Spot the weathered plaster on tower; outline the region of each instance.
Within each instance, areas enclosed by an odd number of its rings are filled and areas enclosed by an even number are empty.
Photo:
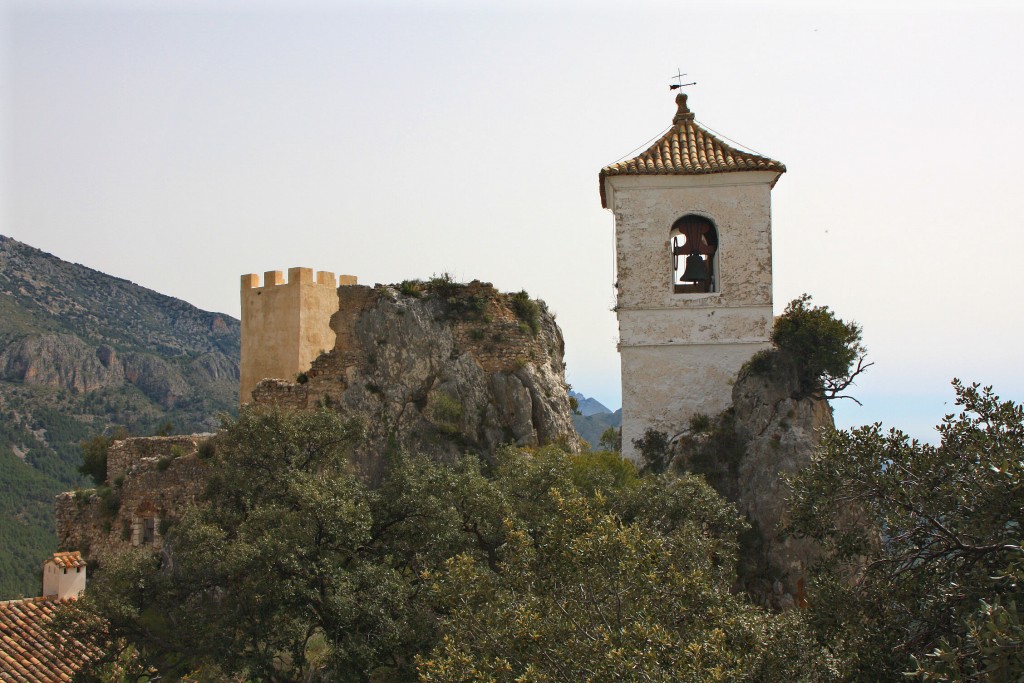
[[[318,271],[315,278],[311,268],[289,268],[287,283],[279,270],[264,273],[264,286],[259,287],[259,276],[255,274],[242,275],[241,282],[242,339],[240,375],[240,403],[251,402],[252,391],[261,380],[270,378],[294,381],[297,375],[308,370],[312,362],[320,353],[335,348],[335,334],[330,325],[330,316],[338,310],[338,280],[332,272]],[[340,286],[356,285],[355,276],[341,275]]]
[[[731,404],[731,385],[742,365],[755,352],[768,346],[772,323],[772,291],[770,189],[785,168],[777,162],[733,150],[696,125],[682,95],[673,128],[643,155],[602,170],[602,199],[615,216],[617,283],[623,401],[622,452],[636,458],[632,443],[650,428],[673,434],[682,430],[695,413],[716,414]],[[705,217],[713,223],[718,235],[716,291],[709,293],[675,293],[669,231],[676,220],[689,214]]]

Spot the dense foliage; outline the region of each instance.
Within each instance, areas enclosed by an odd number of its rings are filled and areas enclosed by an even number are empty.
[[[393,455],[378,488],[369,488],[349,470],[346,453],[360,428],[327,411],[298,414],[246,411],[219,437],[211,459],[213,476],[205,499],[168,532],[169,556],[129,555],[100,571],[76,609],[103,616],[110,624],[109,656],[123,665],[125,647],[134,652],[136,671],[153,667],[167,677],[190,674],[206,681],[238,677],[261,681],[564,680],[821,680],[816,653],[795,615],[773,616],[731,594],[737,535],[743,526],[735,511],[697,477],[641,476],[615,453],[566,454],[553,446],[532,452],[508,448],[486,469],[472,456],[446,466],[417,456]]]
[[[852,378],[864,368],[863,361],[865,351],[861,343],[861,327],[853,322],[846,322],[839,318],[826,306],[817,306],[812,304],[810,295],[805,294],[788,304],[782,315],[776,319],[771,338],[777,349],[791,359],[797,369],[802,392],[806,395],[818,395],[828,398],[833,398],[850,385]]]
[[[1024,679],[1024,648],[1021,531],[1024,491],[1024,411],[1018,404],[1000,401],[989,389],[954,382],[960,414],[947,416],[940,426],[940,446],[918,443],[895,429],[885,434],[878,425],[828,435],[812,465],[795,479],[793,528],[820,541],[825,555],[811,583],[809,615],[820,639],[834,651],[849,681],[897,680],[906,670],[925,680],[1018,681]]]
[[[1017,681],[1024,677],[1020,529],[1024,497],[1024,410],[987,390],[954,383],[962,412],[944,419],[939,447],[922,444],[876,426],[829,434],[811,466],[793,480],[792,531],[816,539],[822,558],[808,573],[807,607],[782,614],[766,613],[735,592],[737,541],[745,526],[734,510],[697,475],[641,473],[613,452],[570,455],[551,447],[535,451],[507,448],[487,467],[471,456],[446,466],[413,455],[392,455],[379,486],[371,489],[349,469],[347,454],[360,429],[330,413],[242,412],[207,455],[215,465],[207,496],[168,533],[170,553],[127,555],[99,572],[77,612],[101,616],[109,623],[109,652],[115,670],[203,680],[332,681],[838,681],[904,680]]]

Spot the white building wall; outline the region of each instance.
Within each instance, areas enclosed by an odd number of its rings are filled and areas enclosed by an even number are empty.
[[[59,599],[72,598],[78,597],[86,588],[86,567],[68,568],[60,567],[51,562],[45,562],[43,570],[43,597],[55,596]]]
[[[716,414],[731,404],[731,386],[742,364],[757,351],[770,346],[772,307],[770,191],[777,172],[738,172],[695,176],[611,176],[605,180],[609,208],[614,212],[616,228],[618,311],[623,395],[623,454],[636,459],[637,454],[631,443],[651,427],[672,435],[684,430],[694,413]],[[671,225],[685,214],[697,214],[712,220],[719,235],[717,292],[702,294],[675,294],[672,287],[673,268],[669,247]]]

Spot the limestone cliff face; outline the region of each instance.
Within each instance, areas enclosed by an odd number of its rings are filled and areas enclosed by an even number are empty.
[[[785,478],[808,466],[825,432],[835,427],[828,401],[800,395],[797,368],[784,354],[774,353],[759,371],[746,370],[740,374],[733,391],[736,433],[745,444],[745,453],[738,466],[738,504],[758,530],[764,542],[763,557],[778,581],[772,586],[772,602],[783,607],[804,600],[803,571],[817,556],[817,546],[810,541],[786,536],[781,529],[787,523],[786,500],[790,492]]]
[[[73,334],[49,334],[25,337],[0,350],[0,380],[31,385],[40,385],[82,393],[128,384],[133,385],[152,401],[165,408],[173,408],[182,400],[211,384],[235,383],[238,375],[237,363],[219,353],[208,353],[197,357],[184,366],[153,354],[133,352],[120,353],[108,345],[91,346]]]
[[[809,541],[786,536],[782,530],[787,522],[786,501],[790,492],[785,478],[807,466],[824,433],[834,427],[831,410],[826,401],[801,395],[796,365],[783,354],[773,351],[757,357],[741,371],[734,384],[731,409],[673,438],[670,456],[675,467],[703,474],[720,493],[734,503],[751,524],[752,529],[742,545],[740,574],[744,589],[768,604],[782,609],[802,602],[804,593],[803,578],[805,568],[816,558],[817,547]]]
[[[403,448],[447,459],[472,451],[488,458],[502,442],[528,446],[559,442],[576,451],[580,447],[572,422],[564,374],[564,342],[560,331],[544,304],[522,295],[501,294],[488,284],[476,281],[467,285],[442,281],[430,283],[405,283],[401,286],[351,286],[339,288],[339,310],[330,320],[338,341],[335,349],[317,359],[301,382],[263,381],[254,392],[254,403],[307,408],[324,404],[366,419],[368,435],[355,456],[372,478],[388,449]]]

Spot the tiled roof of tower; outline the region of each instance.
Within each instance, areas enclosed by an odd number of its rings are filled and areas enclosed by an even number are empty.
[[[71,681],[76,672],[88,661],[98,656],[100,652],[95,644],[78,640],[68,634],[53,630],[48,626],[61,605],[68,601],[45,598],[0,601],[0,680],[24,683],[53,683]]]
[[[68,569],[73,568],[85,567],[86,563],[83,559],[79,551],[73,551],[71,552],[56,552],[47,562],[51,561],[59,567]]]
[[[677,112],[673,120],[673,125],[668,132],[641,154],[631,159],[606,166],[600,172],[599,178],[602,206],[607,208],[604,179],[609,176],[626,175],[689,175],[751,171],[772,171],[783,173],[787,169],[781,162],[765,157],[735,149],[698,125],[687,105],[687,95],[681,93],[676,97]]]

